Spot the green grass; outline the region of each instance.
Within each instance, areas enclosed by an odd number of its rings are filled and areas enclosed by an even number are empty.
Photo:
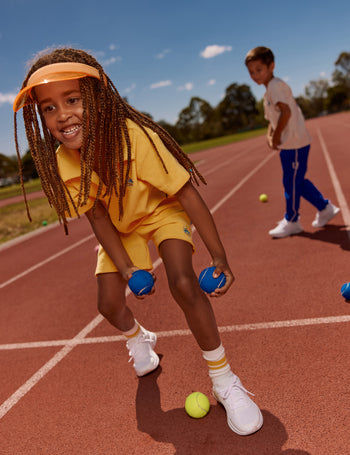
[[[0,189],[0,200],[10,198],[15,196],[22,195],[22,191],[21,186],[20,184],[15,184],[7,187],[1,188]],[[41,190],[41,184],[39,179],[35,179],[25,183],[25,189],[28,194],[32,192],[39,191]]]
[[[43,221],[48,224],[52,223],[58,219],[55,210],[50,207],[46,198],[41,198],[28,201],[32,222],[29,221],[24,202],[9,205],[4,207],[0,207],[0,244],[40,228],[46,228],[43,225]]]
[[[260,128],[254,130],[243,132],[217,138],[185,145],[181,148],[187,153],[191,153],[204,150],[221,146],[236,142],[242,141],[248,139],[266,134],[267,128]]]
[[[24,202],[13,204],[0,208],[0,244],[39,228],[44,229],[42,222],[45,221],[49,224],[57,220],[57,216],[55,210],[51,208],[45,198],[28,201],[32,222],[29,222]],[[266,128],[262,128],[256,130],[239,133],[186,145],[182,147],[185,152],[189,154],[195,152],[221,146],[255,137],[266,133]],[[0,200],[17,196],[22,194],[20,183],[9,187],[0,188]],[[41,186],[39,178],[25,183],[25,189],[27,194],[41,190]]]

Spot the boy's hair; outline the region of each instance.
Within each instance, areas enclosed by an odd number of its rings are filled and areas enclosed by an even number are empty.
[[[246,66],[249,62],[259,60],[264,64],[268,66],[272,63],[274,62],[274,55],[270,49],[266,47],[260,46],[250,50],[246,56],[245,61]]]
[[[152,139],[145,128],[149,128],[158,134],[165,146],[189,173],[191,180],[198,184],[197,176],[205,184],[204,179],[197,170],[192,162],[172,137],[156,123],[129,105],[120,95],[112,82],[94,57],[82,50],[67,48],[59,48],[39,57],[31,67],[23,83],[22,88],[26,87],[29,77],[40,68],[50,64],[65,62],[76,62],[89,65],[97,69],[100,75],[100,80],[92,77],[84,77],[79,80],[83,104],[83,143],[80,151],[81,179],[79,197],[77,203],[73,201],[65,184],[59,174],[56,156],[57,141],[51,134],[47,128],[42,114],[34,102],[23,107],[23,115],[29,147],[32,156],[44,191],[50,204],[54,207],[67,232],[67,216],[72,216],[70,209],[70,203],[78,215],[78,208],[86,204],[89,196],[92,174],[95,162],[95,151],[99,150],[97,159],[98,165],[99,185],[94,207],[102,191],[103,182],[106,187],[106,194],[101,196],[110,196],[114,193],[119,199],[119,219],[123,214],[123,199],[125,195],[130,168],[131,156],[131,145],[126,120],[130,119],[138,125],[145,133],[163,165],[166,172],[168,172]],[[17,134],[17,123],[15,114],[15,140],[23,194],[29,219],[30,215],[24,189]],[[124,162],[124,148],[128,159],[125,167]],[[39,124],[37,112],[41,120],[41,129]]]

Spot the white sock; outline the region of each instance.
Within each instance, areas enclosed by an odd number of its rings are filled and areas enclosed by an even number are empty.
[[[222,389],[228,387],[232,381],[234,375],[231,370],[230,366],[227,362],[224,348],[221,343],[220,346],[214,350],[210,351],[202,351],[204,359],[206,360],[209,370],[209,375],[213,383],[213,386],[217,389]]]

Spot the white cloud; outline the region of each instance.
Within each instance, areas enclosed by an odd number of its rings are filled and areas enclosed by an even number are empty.
[[[216,84],[216,80],[214,79],[210,79],[207,84],[208,86],[212,86]]]
[[[170,49],[166,49],[164,50],[158,54],[156,55],[156,59],[163,59],[166,55],[167,54],[170,52]]]
[[[326,78],[326,72],[322,71],[321,73],[320,71],[320,77],[325,78]]]
[[[186,90],[189,91],[193,89],[194,84],[192,82],[188,82],[182,86],[179,86],[178,89],[180,91]]]
[[[114,44],[110,44],[109,46],[109,50],[113,51],[114,50],[116,49],[116,45]]]
[[[101,62],[102,66],[106,66],[105,67],[110,65],[113,64],[118,61],[119,63],[122,60],[121,57],[117,56],[119,57],[112,57],[108,59],[104,60]]]
[[[172,81],[171,80],[167,80],[165,81],[161,81],[154,83],[150,85],[150,89],[154,89],[161,88],[163,87],[172,85]]]
[[[136,84],[134,83],[132,84],[131,85],[131,86],[125,89],[124,92],[128,94],[129,93],[130,93],[136,88]]]
[[[0,91],[0,106],[7,103],[12,105],[16,97],[16,94],[10,93],[1,93]]]
[[[232,50],[232,46],[225,46],[213,45],[209,45],[200,53],[201,57],[206,58],[206,59],[215,57],[225,52],[228,52]]]

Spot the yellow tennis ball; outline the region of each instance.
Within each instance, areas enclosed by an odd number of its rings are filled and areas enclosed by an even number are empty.
[[[210,404],[207,396],[200,392],[193,392],[186,398],[185,405],[185,409],[188,415],[194,418],[201,418],[208,414],[210,408]]]
[[[261,194],[259,197],[260,202],[267,202],[268,200],[268,198],[266,194]]]

